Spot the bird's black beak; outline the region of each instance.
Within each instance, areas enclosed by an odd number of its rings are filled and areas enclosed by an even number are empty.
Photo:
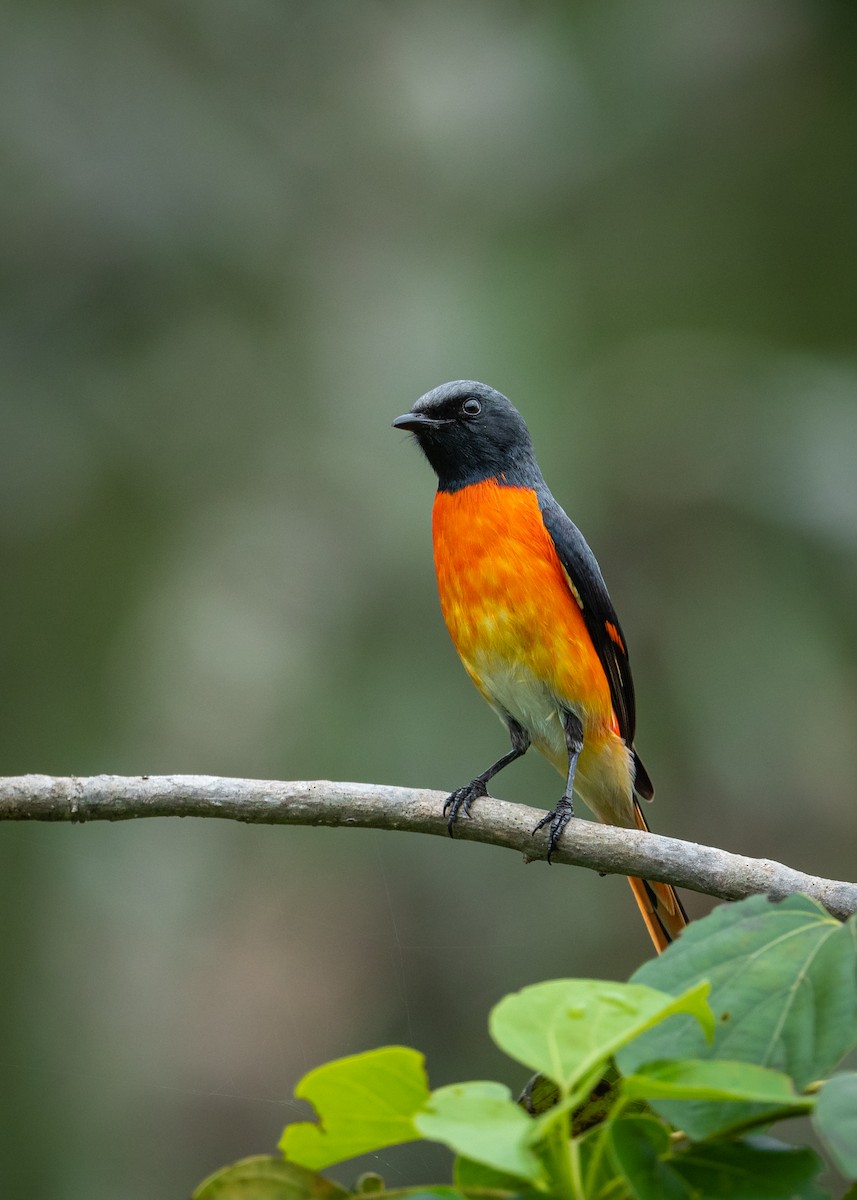
[[[421,429],[437,427],[441,422],[426,415],[418,412],[408,412],[396,418],[392,423],[392,427],[416,432]]]

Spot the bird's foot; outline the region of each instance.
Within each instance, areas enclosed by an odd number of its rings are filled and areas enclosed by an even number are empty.
[[[461,810],[469,818],[472,803],[477,799],[487,796],[487,785],[485,781],[478,777],[467,785],[456,790],[450,794],[443,806],[443,815],[448,817],[447,824],[449,835],[453,837],[453,827]]]
[[[537,823],[531,834],[533,835],[546,825],[550,824],[547,858],[548,865],[550,864],[552,855],[557,846],[558,841],[565,828],[574,815],[573,805],[570,798],[563,796],[554,811],[549,813]]]

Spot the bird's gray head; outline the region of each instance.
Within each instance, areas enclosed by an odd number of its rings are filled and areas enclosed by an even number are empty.
[[[522,416],[506,397],[486,384],[475,381],[459,380],[443,384],[422,396],[409,412],[397,418],[392,426],[411,431],[437,474],[441,490],[454,491],[489,477],[512,486],[534,486],[541,477],[535,462],[529,433]]]

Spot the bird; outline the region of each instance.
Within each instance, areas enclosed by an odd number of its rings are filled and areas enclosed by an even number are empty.
[[[655,789],[634,745],[636,720],[635,697],[626,641],[596,558],[579,530],[554,498],[541,473],[525,419],[505,395],[484,383],[455,379],[429,391],[391,425],[411,433],[439,479],[431,516],[434,560],[443,619],[468,675],[507,728],[512,748],[470,781],[447,796],[443,809],[451,836],[460,816],[470,817],[472,804],[488,794],[488,782],[533,746],[565,777],[565,788],[554,809],[535,826],[532,834],[549,825],[546,860],[550,860],[573,813],[576,794],[602,823],[649,830],[638,799],[652,800]],[[688,922],[679,898],[671,884],[628,878],[656,950],[661,953]]]

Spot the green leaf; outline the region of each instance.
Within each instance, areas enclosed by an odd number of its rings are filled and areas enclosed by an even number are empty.
[[[797,1095],[788,1076],[749,1063],[703,1060],[682,1060],[645,1064],[636,1074],[626,1077],[623,1087],[625,1095],[633,1099],[645,1099],[663,1116],[693,1139],[702,1139],[736,1126],[742,1126],[781,1114],[811,1111],[814,1098]]]
[[[575,1106],[571,1115],[571,1131],[574,1136],[580,1136],[592,1127],[603,1122],[616,1100],[620,1084],[620,1076],[611,1060],[599,1074],[588,1095],[584,1095]],[[531,1077],[518,1099],[517,1103],[533,1116],[540,1116],[549,1111],[561,1102],[561,1096],[555,1084],[544,1076],[539,1074]]]
[[[708,1200],[829,1200],[828,1194],[814,1181],[824,1165],[812,1149],[784,1147],[760,1138],[758,1143],[749,1141],[729,1142],[703,1146],[693,1146],[671,1160],[672,1169],[687,1183],[694,1196],[701,1196]]]
[[[681,1060],[651,1063],[643,1066],[638,1073],[625,1078],[623,1089],[628,1097],[645,1099],[658,1098],[723,1100],[733,1100],[766,1104],[779,1108],[812,1108],[812,1098],[796,1095],[790,1077],[768,1069],[741,1062],[698,1060]]]
[[[456,1152],[507,1174],[531,1181],[541,1179],[545,1173],[542,1164],[530,1146],[535,1130],[533,1121],[514,1101],[508,1088],[496,1082],[473,1082],[444,1087],[433,1091],[423,1109],[413,1117],[416,1128],[425,1138],[445,1144]]]
[[[221,1169],[203,1181],[193,1193],[192,1200],[343,1200],[348,1194],[343,1188],[301,1166],[274,1157],[253,1156]]]
[[[422,1185],[385,1191],[379,1195],[379,1200],[468,1200],[467,1196],[461,1191],[454,1187],[447,1185],[434,1185],[428,1186]],[[479,1200],[509,1200],[507,1194],[500,1192],[493,1194],[487,1191],[479,1196]]]
[[[559,1091],[553,1081],[540,1074],[536,1074],[531,1077],[520,1094],[517,1103],[532,1115],[538,1115],[547,1111],[558,1103],[560,1099]]]
[[[486,1190],[507,1195],[534,1197],[540,1194],[526,1188],[518,1177],[495,1169],[463,1156],[457,1156],[454,1163],[453,1176],[454,1185],[465,1191],[478,1190],[482,1195]]]
[[[834,1076],[824,1084],[818,1097],[813,1117],[814,1124],[838,1169],[846,1178],[857,1179],[857,1072]]]
[[[616,1170],[609,1151],[608,1124],[603,1124],[588,1130],[575,1139],[580,1167],[580,1174],[585,1184],[585,1196],[590,1197],[600,1196],[603,1190],[610,1187],[616,1175]],[[646,1116],[652,1121],[656,1118]]]
[[[799,1089],[830,1072],[857,1040],[857,924],[853,918],[844,926],[808,897],[796,895],[776,904],[760,896],[717,908],[705,919],[693,922],[665,953],[636,972],[631,980],[678,996],[703,978],[711,982],[710,1002],[716,1018],[714,1042],[707,1044],[696,1022],[684,1017],[649,1032],[618,1053],[617,1061],[624,1074],[632,1074],[645,1062],[658,1059],[713,1058],[753,1062],[791,1075]]]
[[[692,1191],[662,1158],[668,1153],[670,1142],[667,1131],[660,1123],[647,1116],[630,1116],[611,1122],[608,1132],[610,1153],[616,1168],[624,1178],[632,1196],[637,1200],[690,1200]]]
[[[310,1072],[297,1084],[294,1095],[313,1103],[321,1123],[294,1123],[286,1127],[279,1144],[286,1158],[316,1170],[358,1155],[419,1138],[412,1118],[430,1096],[423,1056],[416,1051],[405,1047],[386,1047],[333,1061]]]
[[[551,1079],[566,1094],[589,1073],[632,1039],[676,1013],[690,1013],[704,1030],[711,1031],[712,1017],[706,1001],[708,984],[698,982],[678,997],[669,996],[646,986],[589,980],[558,980],[530,986],[501,1000],[491,1012],[489,1026],[494,1041],[511,1057]]]

